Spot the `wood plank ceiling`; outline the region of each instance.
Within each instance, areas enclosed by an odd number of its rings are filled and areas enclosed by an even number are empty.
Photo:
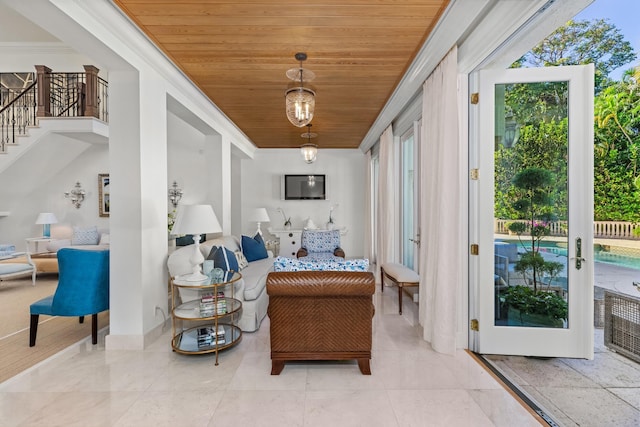
[[[180,69],[260,148],[287,148],[298,147],[307,141],[300,136],[308,129],[295,127],[286,119],[284,96],[285,90],[295,84],[285,76],[286,70],[300,66],[294,57],[296,52],[305,52],[309,58],[302,65],[315,73],[316,78],[306,86],[316,90],[316,108],[311,130],[319,136],[311,140],[321,148],[357,148],[448,4],[449,0],[216,0],[115,0],[115,2]]]

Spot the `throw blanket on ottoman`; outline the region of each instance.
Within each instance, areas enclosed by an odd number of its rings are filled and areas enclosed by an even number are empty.
[[[300,360],[343,360],[356,359],[362,374],[370,375],[370,365],[372,341],[372,320],[374,309],[372,297],[375,291],[375,278],[372,272],[314,271],[299,271],[295,272],[269,272],[266,286],[269,297],[268,315],[270,319],[270,333],[272,368],[271,375],[277,375],[283,370],[285,361]]]

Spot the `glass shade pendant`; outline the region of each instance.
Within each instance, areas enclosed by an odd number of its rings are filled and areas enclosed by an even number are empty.
[[[313,118],[315,107],[315,91],[304,87],[304,82],[314,80],[315,74],[309,70],[305,70],[302,66],[302,63],[307,57],[305,53],[296,53],[295,58],[300,61],[300,67],[289,69],[286,74],[291,80],[299,81],[300,86],[288,89],[285,93],[285,100],[286,114],[289,121],[294,125],[298,127],[303,127],[310,123]]]
[[[318,145],[311,143],[311,139],[318,135],[310,132],[311,124],[307,124],[308,130],[307,132],[300,135],[304,138],[307,138],[307,142],[301,146],[301,153],[305,162],[309,164],[315,162],[317,155],[317,146]]]

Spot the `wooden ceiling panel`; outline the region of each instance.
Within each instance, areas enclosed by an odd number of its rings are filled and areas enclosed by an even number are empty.
[[[298,84],[285,77],[286,70],[300,66],[293,56],[297,52],[307,52],[308,58],[303,66],[316,74],[316,80],[304,84],[317,92],[312,131],[319,136],[312,141],[322,148],[357,148],[448,4],[449,0],[281,0],[113,0],[184,73],[260,148],[294,148],[306,142],[300,135],[307,131],[306,127],[298,128],[289,123],[284,112],[284,93],[287,88]]]

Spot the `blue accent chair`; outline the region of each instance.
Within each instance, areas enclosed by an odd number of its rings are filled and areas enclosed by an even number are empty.
[[[59,280],[55,293],[30,305],[30,347],[35,346],[39,315],[62,316],[78,316],[81,324],[84,320],[84,316],[92,314],[92,344],[97,344],[97,314],[109,309],[109,250],[100,250],[100,251],[63,248],[58,251]]]

